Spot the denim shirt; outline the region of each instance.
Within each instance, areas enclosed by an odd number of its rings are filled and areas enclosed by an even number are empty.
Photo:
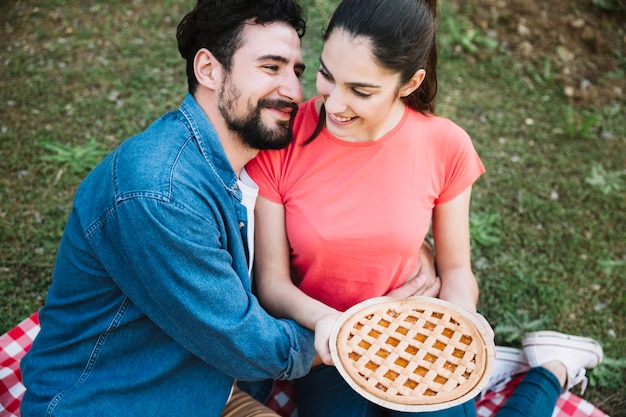
[[[39,315],[42,329],[21,364],[26,391],[22,403],[22,416],[220,416],[235,380],[290,379],[306,375],[315,354],[312,333],[292,321],[273,318],[262,309],[252,292],[246,250],[247,217],[235,174],[213,127],[193,97],[188,94],[179,110],[163,116],[142,133],[125,141],[93,170],[80,185],[59,248],[47,300]]]

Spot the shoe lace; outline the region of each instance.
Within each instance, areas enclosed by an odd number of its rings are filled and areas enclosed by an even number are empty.
[[[568,391],[573,387],[577,385],[582,382],[581,391],[581,396],[586,389],[588,384],[588,380],[586,376],[586,368],[580,368],[568,374],[567,389]]]

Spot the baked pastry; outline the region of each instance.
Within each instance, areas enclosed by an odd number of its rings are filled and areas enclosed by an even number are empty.
[[[476,396],[486,384],[493,365],[494,347],[488,340],[487,331],[478,319],[464,310],[448,302],[428,297],[413,297],[402,299],[379,297],[359,303],[344,313],[335,325],[330,337],[330,348],[335,365],[340,373],[355,391],[374,403],[393,410],[410,412],[440,410],[460,404]]]

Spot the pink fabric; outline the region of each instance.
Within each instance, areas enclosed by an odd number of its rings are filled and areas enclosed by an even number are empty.
[[[39,322],[36,312],[0,337],[0,417],[20,417],[19,404],[25,390],[21,380],[21,372],[19,368],[19,362],[29,349],[35,337],[39,331]],[[569,392],[568,392],[560,396],[552,417],[607,417],[609,416],[585,400]],[[298,417],[295,401],[293,385],[288,381],[277,381],[267,405],[283,417]],[[522,379],[521,375],[507,384],[501,391],[489,393],[477,403],[477,413],[479,417],[492,417],[511,394]]]

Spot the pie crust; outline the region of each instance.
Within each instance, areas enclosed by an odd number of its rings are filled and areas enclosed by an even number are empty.
[[[401,299],[386,297],[378,297],[355,305],[343,314],[331,332],[330,341],[331,354],[338,371],[353,389],[369,400],[388,409],[410,412],[440,410],[461,404],[476,396],[487,382],[493,365],[494,347],[488,340],[487,331],[480,321],[466,311],[446,301],[428,297],[413,297]]]

